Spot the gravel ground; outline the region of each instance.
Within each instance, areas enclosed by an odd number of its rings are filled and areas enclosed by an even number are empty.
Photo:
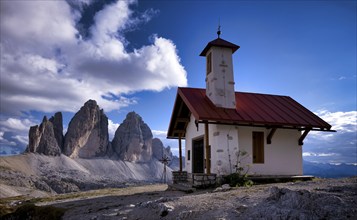
[[[101,195],[101,190],[92,197],[85,194],[74,199],[53,202],[41,203],[36,205],[50,205],[67,209],[62,219],[187,219],[311,219],[357,219],[357,177],[342,179],[325,179],[301,182],[281,183],[261,185],[250,187],[233,188],[223,192],[213,192],[213,190],[199,190],[190,194],[178,191],[169,191],[167,185],[150,185],[107,191]]]

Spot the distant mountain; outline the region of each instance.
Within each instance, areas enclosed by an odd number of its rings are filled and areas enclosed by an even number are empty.
[[[338,165],[325,163],[315,163],[304,160],[303,163],[303,169],[304,175],[312,175],[317,177],[326,178],[337,178],[353,176],[357,176],[357,166],[355,165],[345,164],[343,163]]]
[[[153,136],[151,130],[147,124],[143,120],[140,115],[134,112],[129,112],[124,121],[120,125],[116,131],[113,139],[111,143],[114,154],[116,154],[119,159],[132,162],[149,162],[152,158],[152,140]]]
[[[108,119],[103,110],[97,104],[95,100],[88,100],[73,117],[69,123],[67,133],[63,135],[62,113],[58,112],[52,117],[48,121],[46,116],[40,125],[32,126],[29,131],[29,143],[25,152],[37,153],[49,156],[60,156],[63,154],[71,158],[81,158],[85,159],[104,158],[115,160],[122,160],[132,162],[146,163],[152,160],[158,160],[162,159],[163,153],[168,156],[171,162],[176,168],[177,158],[173,156],[170,147],[165,148],[160,140],[156,138],[154,139],[150,128],[137,113],[133,112],[128,113],[125,119],[116,130],[115,135],[112,141],[109,140],[108,129]],[[7,155],[6,151],[2,150],[0,154]],[[153,140],[155,146],[152,146]]]
[[[164,173],[164,165],[157,160],[152,160],[146,163],[139,163],[120,160],[114,160],[106,158],[92,158],[88,159],[78,158],[71,158],[63,154],[56,156],[51,156],[35,153],[27,153],[19,155],[0,157],[0,198],[28,194],[36,197],[40,195],[51,195],[55,194],[81,191],[104,188],[117,187],[123,187],[138,184],[147,183],[157,183],[163,181],[163,175],[166,174],[166,179],[171,180],[171,167],[166,168],[166,173]]]
[[[0,197],[13,196],[31,193],[38,193],[38,189],[42,193],[62,193],[109,187],[120,187],[138,183],[150,183],[161,182],[165,179],[171,180],[171,170],[178,169],[179,159],[173,155],[170,147],[164,147],[160,139],[154,138],[150,128],[137,113],[133,112],[128,113],[125,119],[118,128],[112,141],[109,140],[108,129],[108,119],[103,110],[99,108],[95,100],[88,100],[74,116],[69,123],[67,133],[63,135],[62,113],[58,112],[48,120],[45,116],[41,124],[29,128],[29,143],[24,153],[20,155],[0,157]],[[169,158],[167,171],[160,161],[165,154]],[[0,155],[9,154],[4,149],[0,149]]]

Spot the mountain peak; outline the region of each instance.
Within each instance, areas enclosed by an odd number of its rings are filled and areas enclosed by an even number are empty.
[[[88,100],[75,115],[71,120],[68,127],[68,130],[65,136],[64,146],[63,148],[64,154],[73,158],[79,157],[82,158],[90,158],[100,156],[106,156],[108,149],[109,145],[108,124],[108,118],[99,107],[95,100]]]
[[[97,102],[95,100],[89,99],[88,101],[84,103],[84,106],[88,106],[87,107],[91,106],[96,107],[97,106]]]
[[[142,120],[141,116],[133,111],[128,113],[124,121],[120,125],[116,131],[114,138],[112,142],[113,151],[118,155],[120,159],[137,162],[147,162],[151,160],[152,154],[152,138],[153,136],[151,130],[147,124]]]

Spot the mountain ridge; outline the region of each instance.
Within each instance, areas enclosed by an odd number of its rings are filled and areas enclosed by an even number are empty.
[[[30,127],[29,132],[29,143],[25,151],[28,152],[38,153],[51,156],[59,156],[62,154],[72,158],[108,158],[128,161],[133,162],[148,162],[154,159],[162,159],[153,156],[153,152],[165,152],[166,156],[170,155],[170,159],[175,159],[170,149],[164,147],[160,139],[155,140],[156,143],[154,147],[159,149],[153,149],[153,135],[149,126],[143,121],[142,117],[133,111],[128,113],[126,117],[116,130],[112,141],[109,140],[108,123],[108,118],[105,114],[103,109],[100,109],[95,100],[88,100],[72,118],[69,123],[66,134],[63,135],[63,130],[62,113],[58,112],[48,120],[45,116],[41,124]]]
[[[335,165],[337,164],[320,163],[308,162],[310,161],[303,160],[303,171],[304,175],[310,175],[322,178],[340,178],[344,177],[357,176],[357,166],[355,165],[347,164],[343,164]]]
[[[124,120],[116,130],[113,143],[109,141],[108,128],[108,119],[103,110],[99,108],[95,100],[88,100],[72,118],[65,135],[63,133],[62,114],[58,111],[49,121],[45,115],[41,124],[30,127],[29,132],[29,143],[24,153],[20,155],[5,157],[0,157],[0,187],[5,190],[0,193],[0,197],[13,196],[31,193],[45,194],[64,193],[111,187],[123,187],[134,184],[153,183],[161,182],[165,179],[170,180],[172,168],[177,169],[178,158],[172,154],[170,147],[165,148],[161,140],[153,137],[150,127],[144,122],[140,115],[134,112],[129,112]],[[160,161],[165,154],[170,160],[167,169]]]
[[[35,197],[40,196],[82,191],[104,188],[113,187],[119,188],[134,185],[157,183],[162,182],[164,174],[166,174],[167,179],[171,179],[171,168],[167,166],[167,172],[164,173],[164,165],[156,159],[146,163],[140,163],[104,158],[93,158],[89,159],[81,158],[71,158],[63,154],[54,157],[36,153],[26,153],[24,154],[6,157],[0,157],[0,189],[0,198],[30,194]]]

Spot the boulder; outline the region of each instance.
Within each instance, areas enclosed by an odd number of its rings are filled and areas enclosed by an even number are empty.
[[[68,128],[65,138],[64,145],[63,149],[64,149],[63,153],[68,156],[72,158],[89,158],[106,156],[107,154],[109,142],[108,127],[108,119],[107,117],[94,100],[88,100],[84,105],[75,115],[70,122]]]
[[[152,154],[152,139],[153,135],[149,127],[142,119],[138,114],[134,112],[129,112],[124,121],[120,125],[116,131],[112,142],[112,146],[114,153],[120,158],[118,159],[134,162],[147,162],[151,160]]]

